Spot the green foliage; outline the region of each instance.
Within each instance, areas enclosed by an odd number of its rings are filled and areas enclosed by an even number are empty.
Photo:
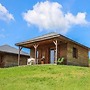
[[[71,66],[59,65],[35,65],[31,66],[33,65],[29,66],[16,67],[8,68],[4,68],[0,69],[0,90],[90,90],[90,68],[86,67]]]
[[[58,65],[62,63],[64,60],[63,56],[62,58],[58,58],[57,63]]]

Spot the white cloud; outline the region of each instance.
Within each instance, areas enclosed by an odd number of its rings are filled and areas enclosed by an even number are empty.
[[[52,2],[46,1],[45,2],[41,2],[36,4],[37,5],[34,5],[32,10],[28,10],[27,12],[23,13],[23,17],[26,22],[30,25],[34,25],[38,27],[39,27],[40,30],[55,31],[57,31],[63,34],[67,33],[70,27],[72,27],[72,25],[85,25],[89,22],[87,21],[86,20],[86,13],[84,12],[85,13],[78,12],[77,15],[73,15],[72,13],[64,13],[62,9],[62,5],[56,2]]]
[[[86,17],[86,13],[82,13],[80,12],[75,16],[74,17],[71,13],[67,13],[65,16],[65,18],[69,23],[70,24],[82,25],[85,24],[85,25],[88,24],[88,23],[85,18]]]
[[[0,20],[5,20],[3,21],[9,22],[10,20],[14,20],[14,18],[12,14],[10,13],[9,12],[1,3],[0,5]]]

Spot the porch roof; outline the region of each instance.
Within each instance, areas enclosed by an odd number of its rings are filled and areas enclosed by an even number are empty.
[[[86,46],[75,41],[60,34],[54,33],[48,33],[50,34],[46,34],[35,38],[22,42],[14,44],[17,46],[26,47],[24,48],[29,48],[35,44],[40,43],[49,43],[53,41],[53,40],[57,40],[56,39],[65,43],[70,42],[74,43],[89,50],[90,50],[90,48]]]

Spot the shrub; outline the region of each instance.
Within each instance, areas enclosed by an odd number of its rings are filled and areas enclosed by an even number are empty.
[[[57,63],[58,65],[62,63],[64,60],[63,56],[62,58],[58,58]]]

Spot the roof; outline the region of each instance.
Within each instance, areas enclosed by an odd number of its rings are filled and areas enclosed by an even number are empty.
[[[3,45],[1,46],[0,47],[0,52],[8,53],[17,54],[19,53],[19,50],[11,46],[7,45]],[[25,52],[21,51],[20,54],[25,56],[29,56],[29,54]]]
[[[23,42],[17,43],[16,44],[17,46],[21,46],[25,44],[32,43],[39,41],[46,40],[59,37],[63,39],[64,40],[66,40],[74,43],[86,48],[90,50],[90,48],[84,45],[73,40],[63,35],[53,32],[51,33],[50,33],[40,36],[37,37]]]
[[[31,43],[29,42],[33,43],[32,42],[44,40],[54,38],[61,35],[58,34],[53,32],[54,33],[50,33],[40,36],[36,37],[26,41],[14,44],[18,46],[25,43]]]

